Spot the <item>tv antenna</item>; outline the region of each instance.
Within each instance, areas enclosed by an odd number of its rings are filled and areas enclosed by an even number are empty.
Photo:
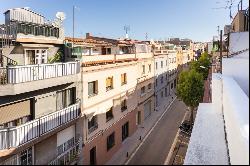
[[[126,38],[128,39],[129,38],[128,33],[129,30],[130,32],[130,26],[129,25],[125,25],[124,28],[124,29],[126,33]]]

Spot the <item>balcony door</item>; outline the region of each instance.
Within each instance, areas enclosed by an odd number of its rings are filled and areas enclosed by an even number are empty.
[[[35,56],[35,50],[25,50],[25,65],[29,65],[36,64],[35,61],[36,63]]]
[[[71,89],[67,89],[62,91],[57,92],[57,104],[56,102],[57,107],[57,111],[62,110],[62,109],[67,107],[75,103],[76,101],[75,97],[75,93],[76,89],[74,88],[69,88]]]
[[[45,49],[26,49],[25,52],[25,65],[40,64],[47,63],[47,50]]]

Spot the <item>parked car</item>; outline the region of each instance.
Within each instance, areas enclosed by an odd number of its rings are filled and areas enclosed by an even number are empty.
[[[192,128],[193,124],[192,124],[188,121],[184,121],[179,127],[179,128],[181,132],[186,134],[190,136],[192,131]]]

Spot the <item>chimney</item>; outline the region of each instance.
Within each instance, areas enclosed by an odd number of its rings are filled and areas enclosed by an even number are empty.
[[[88,33],[86,33],[86,39],[91,37],[91,35],[88,31]]]

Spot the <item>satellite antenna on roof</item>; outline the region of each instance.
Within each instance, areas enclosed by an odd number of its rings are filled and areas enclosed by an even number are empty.
[[[66,17],[64,12],[58,12],[57,11],[56,16],[60,21],[63,21]]]
[[[63,19],[64,21],[66,17],[64,13],[62,12],[57,12],[56,14],[56,18],[52,23],[53,26],[58,27],[60,28],[62,25]]]
[[[126,25],[125,24],[124,29],[126,33],[126,37],[124,38],[128,39],[129,38],[128,33],[129,30],[130,32],[130,26],[128,25]]]

